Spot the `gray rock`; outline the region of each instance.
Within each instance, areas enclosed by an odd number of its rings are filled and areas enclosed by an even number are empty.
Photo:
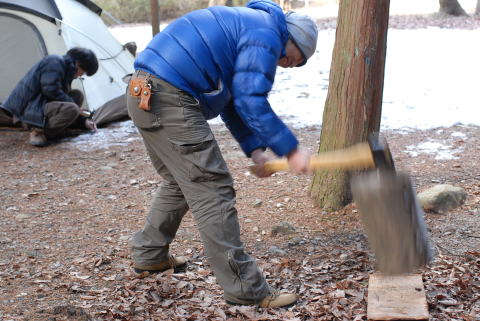
[[[126,241],[131,239],[131,235],[123,235],[119,237],[119,240],[122,241]]]
[[[421,205],[425,210],[429,210],[433,211],[437,213],[445,213],[452,209],[457,207],[463,205],[467,196],[466,192],[462,188],[453,186],[448,184],[439,184],[418,194],[418,199]]]
[[[299,237],[296,237],[292,239],[288,242],[288,246],[296,246],[305,244],[306,242],[303,238]]]
[[[271,234],[274,236],[278,234],[282,234],[284,235],[291,234],[295,232],[295,229],[290,223],[286,222],[282,222],[278,225],[274,226],[271,230]]]
[[[253,203],[252,204],[252,205],[254,208],[259,207],[262,205],[263,201],[260,199],[255,199]]]
[[[271,246],[268,250],[269,253],[275,255],[285,255],[286,253],[287,252],[275,246]]]
[[[28,219],[33,217],[33,215],[28,213],[22,213],[15,216],[15,218],[19,220]]]

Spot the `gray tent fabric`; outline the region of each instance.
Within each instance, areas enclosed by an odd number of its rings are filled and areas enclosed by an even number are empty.
[[[56,5],[54,1],[24,0],[0,0],[0,4],[2,7],[15,9],[16,10],[21,10],[27,12],[32,13],[41,17],[49,20],[54,21],[54,19],[62,19],[62,16]]]
[[[46,46],[36,26],[24,18],[10,14],[0,12],[0,41],[0,56],[2,61],[0,69],[2,76],[0,79],[0,102],[5,100],[21,78],[30,68],[47,54]],[[9,32],[2,32],[7,29]]]
[[[62,15],[57,6],[55,0],[0,0],[0,4],[2,7],[15,9],[16,10],[21,10],[27,12],[32,13],[46,19],[53,21],[56,19],[62,20]],[[74,0],[82,4],[96,14],[101,16],[102,9],[90,0]]]
[[[97,109],[96,109],[92,117],[98,127],[103,127],[107,125],[112,122],[124,120],[128,119],[129,117],[126,106],[126,99],[125,95],[122,95],[110,101]]]

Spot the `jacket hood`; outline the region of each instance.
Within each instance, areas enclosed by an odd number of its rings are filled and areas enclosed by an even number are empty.
[[[285,46],[289,36],[285,15],[282,10],[280,6],[276,3],[270,0],[252,0],[247,3],[246,7],[252,9],[261,10],[266,12],[270,14],[275,20],[280,31],[283,45]],[[281,56],[285,55],[284,49]]]

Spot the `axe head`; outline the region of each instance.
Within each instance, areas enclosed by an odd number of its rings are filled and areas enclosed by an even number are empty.
[[[377,132],[373,132],[368,137],[368,142],[372,155],[373,161],[374,159],[375,168],[380,169],[395,170],[394,162],[386,139]]]
[[[352,193],[363,223],[367,236],[369,244],[375,255],[379,271],[386,274],[392,274],[409,273],[427,264],[432,258],[432,251],[429,244],[427,231],[424,221],[424,213],[420,206],[408,175],[389,170],[378,170],[362,173],[351,180]]]

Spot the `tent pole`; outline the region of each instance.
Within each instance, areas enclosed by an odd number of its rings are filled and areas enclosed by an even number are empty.
[[[159,28],[160,21],[159,16],[159,5],[158,0],[151,0],[151,10],[152,20],[151,18],[152,24],[152,36],[155,36],[160,31]]]

